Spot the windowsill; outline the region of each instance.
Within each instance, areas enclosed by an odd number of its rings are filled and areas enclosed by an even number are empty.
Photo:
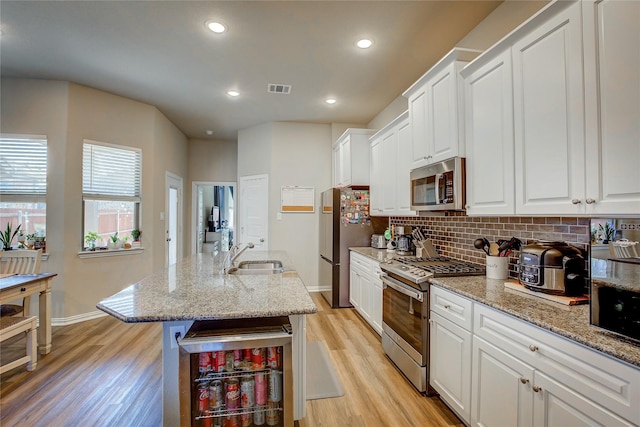
[[[89,251],[81,251],[77,253],[80,258],[94,258],[103,257],[120,256],[135,255],[143,253],[144,249],[143,247],[135,247],[137,248],[125,249],[112,249]]]

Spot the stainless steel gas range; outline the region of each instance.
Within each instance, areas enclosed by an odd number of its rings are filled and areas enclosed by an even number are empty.
[[[383,324],[382,345],[386,354],[417,389],[428,394],[428,367],[429,345],[428,331],[429,311],[429,279],[435,277],[463,276],[468,275],[484,275],[486,270],[482,266],[442,257],[431,258],[400,257],[381,262],[383,288]]]

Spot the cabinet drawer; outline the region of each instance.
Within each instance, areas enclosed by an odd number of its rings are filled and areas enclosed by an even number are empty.
[[[430,286],[430,310],[438,314],[457,325],[471,332],[473,317],[473,305],[472,301],[454,293],[435,286]]]
[[[632,366],[521,320],[476,303],[474,309],[473,333],[551,377],[580,394],[636,424],[640,424],[640,385],[640,369]]]
[[[354,252],[351,252],[351,256],[350,259],[351,263],[351,267],[358,267],[363,270],[368,271],[371,269],[370,264],[368,258],[364,256]]]

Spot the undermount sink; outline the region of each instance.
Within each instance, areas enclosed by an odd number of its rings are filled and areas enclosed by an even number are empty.
[[[227,274],[236,275],[261,275],[278,274],[284,272],[284,270],[282,262],[278,260],[253,260],[251,261],[243,261],[239,263],[237,267],[228,268]]]

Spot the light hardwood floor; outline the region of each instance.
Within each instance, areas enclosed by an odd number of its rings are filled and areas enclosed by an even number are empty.
[[[72,325],[53,328],[53,351],[41,357],[35,372],[28,372],[22,366],[0,376],[0,425],[4,427],[15,426],[161,426],[161,325],[152,323],[126,324],[109,316]],[[324,341],[346,392],[344,397],[307,401],[307,417],[297,423],[300,427],[333,426],[463,426],[438,398],[428,398],[418,394],[383,354],[379,336],[351,309],[331,310],[319,294],[311,294],[319,309],[318,313],[307,317],[307,339]],[[3,361],[23,351],[23,339],[3,343],[0,354]]]

